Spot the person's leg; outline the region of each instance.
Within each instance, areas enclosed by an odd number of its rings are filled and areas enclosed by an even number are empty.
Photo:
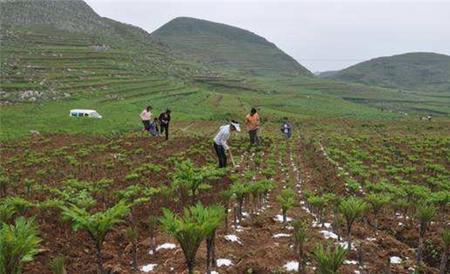
[[[256,145],[260,145],[260,140],[258,134],[258,129],[255,129],[254,137],[254,141]]]
[[[161,136],[164,132],[164,126],[162,123],[160,126],[160,134]]]
[[[250,144],[253,145],[254,143],[254,132],[255,131],[251,130],[247,133],[249,133]]]
[[[227,167],[226,166],[226,158],[225,151],[223,147],[223,146],[218,145],[215,143],[214,142],[214,147],[217,155],[218,157],[219,164],[219,168]]]
[[[224,167],[224,169],[227,165],[227,158],[225,150],[223,146],[220,146],[221,150],[222,158],[222,167]]]
[[[218,158],[218,164],[219,168],[223,166],[221,166],[222,164],[221,154],[219,148],[219,147],[214,141],[213,146],[214,144],[214,149]]]
[[[168,140],[169,134],[169,124],[165,125],[165,139]]]

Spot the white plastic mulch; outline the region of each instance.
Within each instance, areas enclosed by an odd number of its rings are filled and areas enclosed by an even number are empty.
[[[232,261],[229,259],[224,258],[221,258],[217,259],[217,267],[221,267],[223,266],[228,267],[233,265]]]
[[[400,257],[396,256],[391,256],[390,259],[390,263],[393,264],[399,264],[403,261],[402,260]]]
[[[296,261],[290,261],[286,263],[283,267],[288,271],[298,271],[299,265],[300,264]]]
[[[323,234],[324,238],[326,239],[330,239],[330,238],[334,239],[338,239],[338,235],[330,231],[326,230],[321,230],[320,233]]]
[[[283,216],[280,214],[276,215],[273,219],[277,222],[278,222],[282,223],[283,221]],[[292,221],[292,218],[288,217],[286,219],[287,223],[288,222]]]
[[[233,234],[227,234],[229,235],[225,235],[224,237],[227,241],[234,242],[238,242],[236,243],[242,244],[242,243],[239,238],[239,237]]]
[[[152,272],[157,265],[158,264],[146,264],[148,265],[144,265],[141,269],[141,271],[148,273],[146,272]]]
[[[165,243],[161,245],[159,245],[156,249],[156,251],[158,251],[162,249],[175,249],[176,247],[176,245],[172,243]]]

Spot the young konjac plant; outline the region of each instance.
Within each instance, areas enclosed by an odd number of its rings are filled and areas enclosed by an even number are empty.
[[[67,274],[67,272],[65,266],[66,258],[63,256],[57,256],[50,261],[49,266],[53,274]]]
[[[127,227],[126,234],[127,238],[130,243],[132,247],[131,256],[132,254],[132,266],[134,271],[136,271],[138,270],[137,263],[137,249],[139,236],[138,229],[135,227],[129,227],[128,229]]]
[[[328,245],[325,250],[325,248],[320,244],[316,246],[312,254],[313,259],[317,262],[318,268],[316,273],[321,274],[338,274],[340,266],[342,265],[346,257],[347,253],[345,249],[340,246],[336,246],[333,250]]]
[[[34,257],[38,252],[38,246],[41,240],[38,236],[38,231],[33,219],[25,219],[23,216],[16,219],[14,226],[3,223],[0,230],[0,273],[17,274],[21,274],[24,263],[32,261]]]
[[[216,229],[218,224],[214,218],[211,218],[213,214],[209,209],[198,203],[197,205],[186,208],[184,210],[183,216],[178,216],[169,210],[164,208],[163,210],[163,215],[160,219],[161,227],[168,233],[174,236],[179,243],[184,254],[189,274],[192,274],[195,266],[195,257],[201,242],[207,238]]]
[[[242,211],[243,206],[244,198],[250,191],[250,189],[249,185],[236,181],[238,182],[233,183],[229,189],[229,190],[233,195],[237,201],[238,202],[237,215],[239,223],[241,223],[242,219],[242,215],[243,209]]]
[[[63,218],[72,222],[74,231],[81,229],[87,231],[94,243],[96,248],[97,266],[99,274],[104,274],[102,251],[103,243],[107,235],[112,229],[116,225],[122,222],[124,217],[129,213],[130,209],[128,205],[121,201],[114,206],[105,211],[92,214],[84,209],[75,206],[67,207],[63,207],[62,210]]]
[[[350,252],[351,249],[352,239],[351,229],[353,224],[357,219],[361,217],[367,208],[367,204],[362,200],[358,198],[350,197],[341,201],[339,206],[339,210],[343,216],[346,222],[346,229],[348,240],[348,251]]]
[[[445,272],[447,269],[448,256],[450,252],[450,228],[445,228],[442,235],[443,245],[442,255],[441,257],[440,270],[439,274],[445,274]]]
[[[313,196],[308,197],[307,201],[310,206],[314,208],[317,214],[319,223],[323,226],[324,224],[323,212],[327,202],[326,198],[322,196],[317,196],[313,195]]]
[[[150,254],[155,254],[156,250],[156,238],[157,230],[159,223],[159,221],[157,217],[152,215],[148,218],[148,223],[147,221],[149,233],[150,239]]]
[[[304,249],[304,245],[308,239],[309,236],[308,227],[307,223],[296,220],[296,221],[293,222],[294,231],[293,235],[294,243],[294,250],[296,253],[299,266],[298,267],[298,273],[304,273],[305,271]]]
[[[378,228],[378,218],[379,214],[384,206],[388,204],[391,200],[391,196],[385,194],[371,193],[366,196],[366,200],[370,206],[370,208],[372,211],[374,215],[375,223],[374,225],[377,230]]]
[[[211,272],[211,266],[216,266],[215,246],[215,242],[216,230],[223,221],[225,217],[225,212],[223,206],[211,206],[206,209],[208,212],[209,217],[208,217],[211,227],[214,227],[212,231],[207,236],[206,240],[207,250],[206,263],[207,269],[207,273],[210,274]]]
[[[417,220],[419,223],[419,244],[417,250],[417,265],[420,266],[422,262],[423,245],[424,245],[423,241],[429,224],[433,218],[436,214],[436,209],[433,205],[425,204],[419,204],[419,205],[416,210],[416,216]]]
[[[282,209],[283,220],[283,224],[287,222],[287,211],[294,206],[295,202],[295,192],[290,188],[286,188],[281,191],[280,195],[277,196],[277,200],[280,204]]]

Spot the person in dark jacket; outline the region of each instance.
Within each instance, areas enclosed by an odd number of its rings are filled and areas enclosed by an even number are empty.
[[[165,139],[168,140],[169,132],[169,125],[171,118],[171,112],[168,108],[165,112],[161,113],[159,117],[160,128],[160,132],[161,136],[164,132],[165,134]]]

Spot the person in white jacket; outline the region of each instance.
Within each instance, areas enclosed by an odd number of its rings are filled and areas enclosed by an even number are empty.
[[[219,168],[225,168],[227,165],[227,158],[226,153],[229,149],[227,142],[231,134],[231,132],[235,131],[240,132],[240,127],[239,123],[233,120],[230,124],[221,126],[218,133],[216,135],[214,139],[214,148],[218,157],[219,164]]]
[[[151,114],[152,107],[150,106],[148,106],[141,112],[140,117],[142,122],[144,126],[144,128],[142,131],[142,136],[145,131],[149,132],[150,128],[150,124],[152,117],[152,112]]]

